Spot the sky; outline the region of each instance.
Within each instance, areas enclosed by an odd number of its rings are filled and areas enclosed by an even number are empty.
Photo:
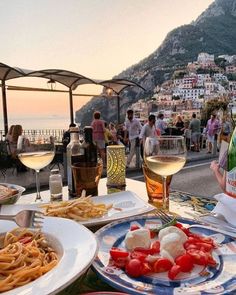
[[[149,55],[159,47],[169,31],[181,25],[187,24],[194,20],[214,1],[212,0],[70,0],[0,0],[0,34],[1,38],[0,55],[0,62],[13,66],[34,70],[47,69],[63,69],[73,71],[93,79],[110,79],[125,69],[141,60]],[[65,94],[7,91],[9,117],[42,116],[65,115],[69,112],[68,98]],[[7,85],[21,85],[41,87],[47,87],[46,79],[29,78],[11,80]],[[84,86],[78,88],[76,93],[100,94],[101,88]],[[79,108],[91,98],[76,97],[74,103],[75,110]],[[64,89],[59,84],[56,89]]]

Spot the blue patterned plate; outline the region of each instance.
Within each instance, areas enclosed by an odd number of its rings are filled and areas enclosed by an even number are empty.
[[[126,275],[124,271],[108,265],[110,254],[109,256],[110,247],[119,247],[124,248],[124,239],[126,234],[129,229],[131,224],[135,223],[141,226],[149,226],[155,224],[160,225],[161,221],[156,217],[147,217],[143,217],[124,219],[126,220],[111,223],[105,226],[96,232],[99,245],[99,250],[98,255],[93,264],[95,270],[101,278],[114,288],[130,294],[151,294],[166,295],[189,294],[193,295],[208,294],[236,294],[236,240],[229,236],[219,233],[215,230],[206,228],[202,228],[198,226],[194,227],[195,222],[185,219],[178,219],[184,225],[191,225],[191,231],[202,235],[209,236],[217,242],[219,246],[213,253],[213,257],[218,263],[216,268],[211,267],[195,266],[191,273],[181,273],[179,280],[170,281],[165,273],[153,273],[137,278],[132,278]]]

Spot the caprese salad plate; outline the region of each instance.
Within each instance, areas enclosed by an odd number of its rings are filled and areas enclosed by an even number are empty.
[[[164,294],[162,295],[183,294],[201,295],[210,294],[235,294],[236,290],[236,239],[215,229],[207,227],[188,219],[179,219],[167,226],[163,226],[159,217],[143,217],[134,217],[108,224],[96,232],[96,236],[99,244],[99,251],[96,259],[94,260],[93,267],[100,277],[110,285],[116,289],[131,294]]]

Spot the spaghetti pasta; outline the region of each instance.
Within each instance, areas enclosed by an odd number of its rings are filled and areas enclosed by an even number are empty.
[[[34,232],[27,229],[20,229],[18,228],[5,234],[0,237],[0,293],[26,284],[36,279],[46,273],[54,267],[55,267],[58,262],[58,257],[56,253],[48,244],[44,235],[40,231]]]

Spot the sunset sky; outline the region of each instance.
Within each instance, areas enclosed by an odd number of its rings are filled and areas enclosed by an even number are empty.
[[[0,0],[0,24],[1,47],[0,62],[19,67],[36,70],[53,68],[70,70],[95,79],[108,79],[144,58],[157,49],[169,31],[181,25],[189,23],[193,20],[213,2],[212,0],[71,0]],[[66,94],[49,94],[32,92],[30,93],[10,91],[7,93],[9,117],[20,117],[32,115],[46,116],[57,115],[66,115],[68,111],[68,98]],[[16,79],[7,83],[11,85],[24,85],[42,87],[46,87],[46,80],[35,79]],[[93,89],[86,87],[80,87],[76,93],[99,93],[100,89]],[[77,109],[89,99],[81,97],[75,99],[75,109]],[[0,121],[0,129],[2,129],[2,120]],[[57,89],[63,88],[57,84]]]

